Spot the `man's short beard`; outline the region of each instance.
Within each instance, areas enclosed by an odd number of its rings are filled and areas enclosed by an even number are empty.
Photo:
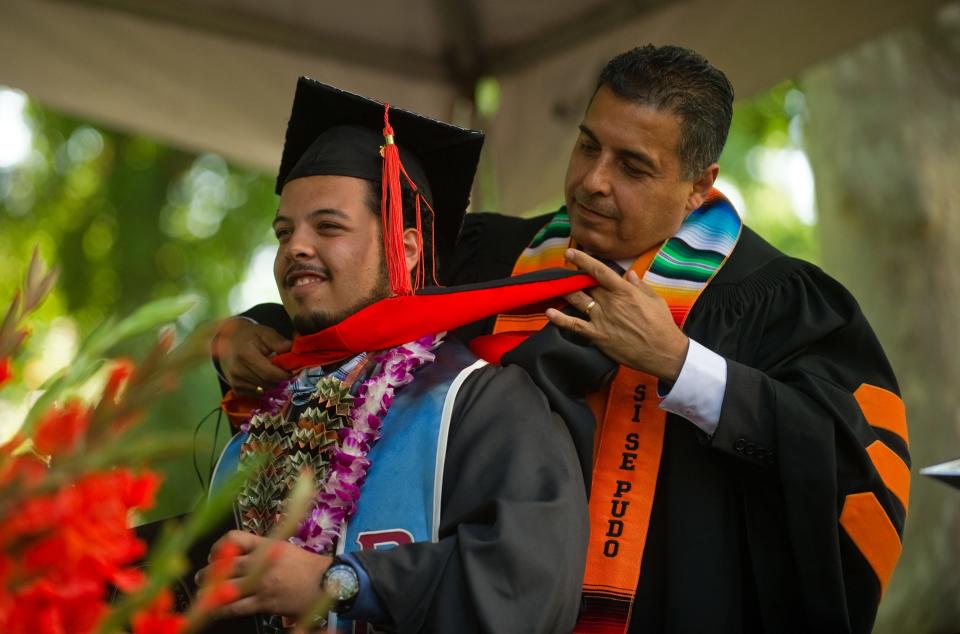
[[[296,315],[292,319],[292,323],[296,332],[301,335],[312,334],[333,326],[339,323],[360,310],[376,302],[391,296],[389,281],[385,267],[383,267],[376,286],[368,296],[359,300],[352,306],[336,312],[324,311],[317,311],[310,313]]]

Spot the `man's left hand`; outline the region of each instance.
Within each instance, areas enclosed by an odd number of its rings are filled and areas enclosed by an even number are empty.
[[[242,597],[219,608],[216,612],[216,618],[227,618],[261,613],[276,614],[297,618],[311,608],[321,595],[321,578],[333,559],[326,556],[311,553],[285,541],[257,536],[240,530],[232,530],[215,543],[211,550],[211,558],[228,541],[239,547],[239,555],[233,559],[233,566],[228,581],[241,589]],[[195,579],[200,587],[210,574],[212,566],[208,565],[198,572]],[[251,575],[264,556],[267,565],[260,575]]]
[[[669,382],[675,382],[685,361],[689,340],[676,325],[666,302],[650,288],[632,270],[623,279],[600,261],[579,250],[568,249],[566,259],[598,281],[598,286],[585,292],[579,291],[566,296],[566,300],[574,307],[586,315],[586,319],[580,319],[553,309],[547,309],[547,318],[559,327],[570,330],[587,338],[612,359],[623,365],[655,376]]]

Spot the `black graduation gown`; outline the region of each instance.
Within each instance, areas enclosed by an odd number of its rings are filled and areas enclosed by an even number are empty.
[[[576,450],[559,417],[551,411],[546,400],[526,372],[517,367],[484,366],[469,375],[460,388],[454,404],[446,452],[442,491],[439,541],[403,545],[390,550],[369,550],[354,553],[369,575],[374,590],[391,619],[389,632],[538,632],[546,634],[571,630],[577,617],[589,528],[586,493]]]
[[[569,632],[577,617],[589,527],[584,486],[574,447],[560,419],[551,412],[544,397],[521,368],[486,366],[473,372],[462,385],[455,401],[443,479],[439,542],[410,544],[384,551],[360,551],[355,554],[369,574],[374,589],[400,632]]]
[[[906,514],[903,504],[886,486],[865,449],[878,440],[910,467],[906,439],[868,423],[852,393],[865,383],[898,393],[896,379],[878,342],[851,294],[817,267],[782,254],[746,227],[731,257],[693,307],[684,328],[687,335],[727,359],[728,378],[720,420],[712,439],[681,417],[669,414],[653,511],[630,630],[634,632],[870,632],[880,597],[879,578],[838,521],[847,494],[873,492],[900,538]],[[548,217],[519,220],[482,213],[468,218],[456,256],[446,268],[449,282],[461,284],[508,275],[517,257]],[[557,370],[532,361],[529,353],[524,365],[567,418],[576,439],[586,437],[574,415],[586,410],[556,401]],[[492,319],[471,328],[466,337],[491,329]]]
[[[904,438],[868,423],[852,394],[864,382],[899,394],[896,380],[880,346],[854,299],[841,285],[811,264],[787,257],[746,227],[731,257],[694,306],[683,329],[690,337],[727,359],[728,378],[720,420],[712,439],[678,415],[668,416],[658,482],[631,625],[631,632],[870,632],[880,597],[878,576],[838,521],[847,495],[872,492],[898,536],[902,536],[905,508],[884,482],[865,449],[878,440],[909,467],[908,449]],[[445,284],[465,284],[509,276],[517,258],[549,216],[520,219],[491,214],[468,214],[455,254],[440,269]],[[592,454],[592,419],[574,387],[592,385],[597,376],[576,378],[579,365],[546,363],[542,353],[562,339],[548,328],[505,361],[521,362],[567,422],[583,464]],[[464,341],[491,330],[492,317],[457,331]],[[254,319],[282,327],[276,308],[262,306]]]

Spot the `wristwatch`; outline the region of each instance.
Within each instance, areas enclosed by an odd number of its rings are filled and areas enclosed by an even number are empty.
[[[324,592],[335,600],[334,612],[342,613],[349,610],[360,589],[358,574],[352,565],[338,558],[334,558],[333,562],[322,576],[321,587]]]

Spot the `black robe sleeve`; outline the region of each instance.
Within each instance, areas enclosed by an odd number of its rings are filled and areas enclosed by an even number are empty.
[[[870,632],[880,598],[899,555],[909,492],[909,458],[905,419],[896,379],[880,345],[853,297],[840,284],[812,265],[781,256],[740,284],[717,288],[687,326],[688,335],[727,358],[728,375],[721,416],[713,437],[703,442],[743,467],[734,467],[742,488],[745,528],[764,622],[791,628],[801,623],[807,631]]]
[[[793,632],[870,632],[882,592],[899,554],[908,497],[910,463],[903,408],[896,380],[881,347],[854,299],[841,285],[814,266],[783,256],[746,228],[735,253],[692,310],[683,330],[693,339],[725,358],[728,374],[720,421],[712,438],[678,415],[668,416],[659,475],[630,631]],[[561,367],[552,366],[557,347],[541,343],[549,327],[503,358],[524,367],[567,420],[582,460],[592,455],[592,416],[582,402],[575,369],[558,356]],[[580,355],[601,354],[586,347]]]
[[[240,315],[247,318],[261,325],[264,325],[272,328],[285,337],[289,339],[293,337],[293,326],[291,321],[282,304],[276,303],[265,303],[254,306]]]
[[[574,447],[564,428],[526,374],[517,367],[499,368],[488,366],[475,371],[463,385],[455,403],[443,481],[440,541],[405,545],[386,551],[361,551],[354,553],[368,573],[375,591],[399,632],[570,632],[577,616],[588,532],[586,495]]]
[[[288,315],[281,304],[271,303],[265,303],[254,306],[238,316],[247,318],[258,324],[272,328],[280,334],[289,339],[293,337],[293,327]],[[226,394],[232,387],[225,380],[218,358],[211,353],[211,358],[218,380],[222,395]]]
[[[516,365],[525,369],[546,397],[552,410],[561,417],[574,443],[587,491],[592,487],[593,445],[596,426],[593,413],[586,402],[586,395],[602,388],[615,374],[619,366],[583,337],[549,324],[502,357],[503,366]],[[582,319],[586,317],[570,306],[563,311]]]

